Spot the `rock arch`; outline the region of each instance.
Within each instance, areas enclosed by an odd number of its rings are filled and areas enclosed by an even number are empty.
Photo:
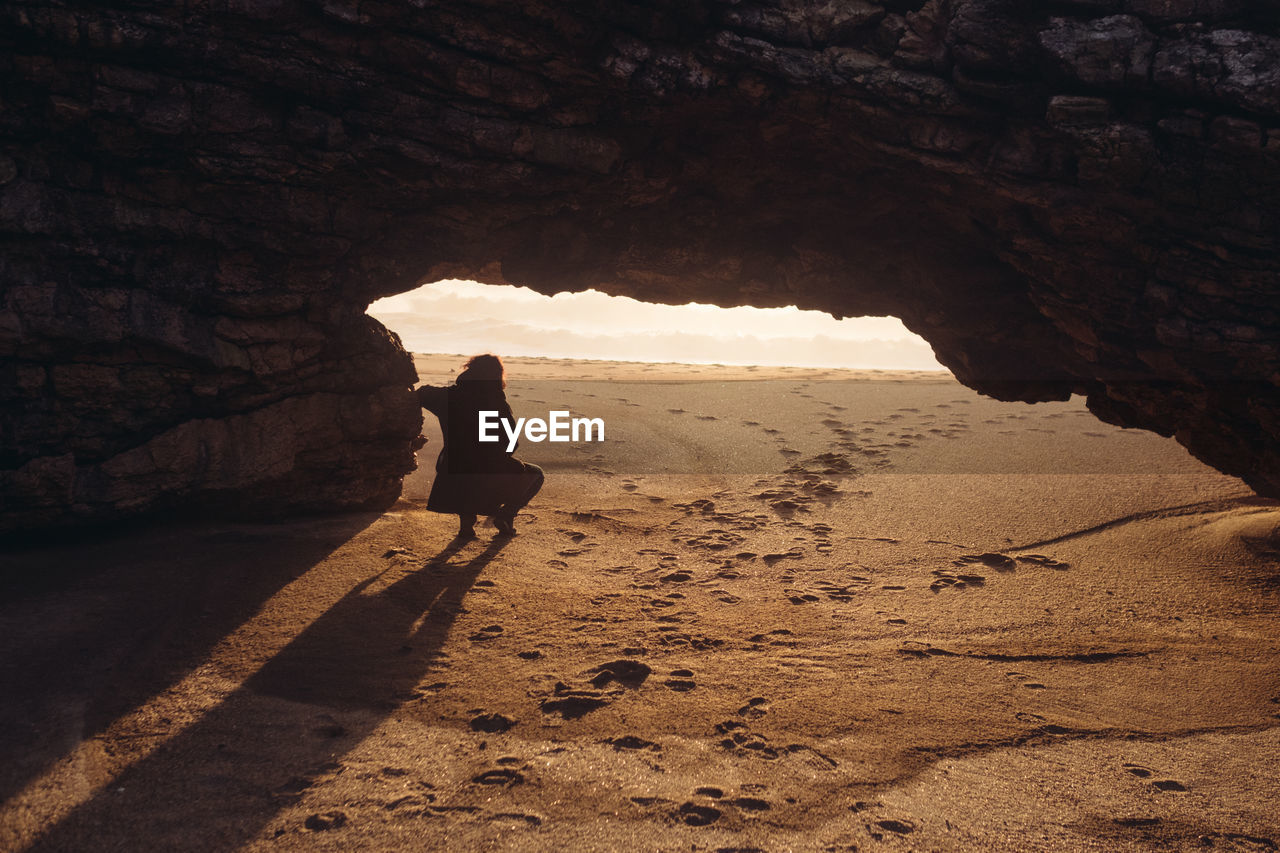
[[[283,511],[385,504],[396,496],[420,417],[407,392],[413,371],[393,337],[362,313],[371,299],[450,275],[556,291],[590,287],[653,301],[778,305],[900,316],[966,384],[1003,399],[1046,400],[1083,392],[1100,418],[1174,435],[1196,455],[1268,495],[1280,495],[1280,255],[1280,41],[1276,14],[1246,0],[1070,0],[1032,5],[1003,0],[764,0],[760,2],[378,2],[374,0],[212,0],[188,5],[10,0],[0,7],[0,282],[0,486],[5,530],[95,521],[176,505]]]

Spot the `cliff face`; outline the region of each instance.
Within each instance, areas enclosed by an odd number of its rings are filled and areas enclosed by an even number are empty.
[[[1047,400],[1083,392],[1100,418],[1177,436],[1195,455],[1272,496],[1280,494],[1280,20],[1254,0],[891,0],[432,2],[281,0],[97,3],[9,0],[0,5],[0,488],[5,530],[95,520],[181,504],[254,512],[385,504],[397,494],[420,418],[409,392],[414,373],[395,339],[362,313],[370,300],[449,275],[555,291],[591,287],[652,301],[804,306],[842,314],[895,314],[927,339],[963,382],[1002,399]]]

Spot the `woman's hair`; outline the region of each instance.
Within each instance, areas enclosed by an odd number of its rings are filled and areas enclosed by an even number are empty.
[[[500,359],[497,355],[485,353],[473,356],[466,361],[462,373],[458,376],[457,381],[483,380],[500,382],[502,388],[506,388],[505,369]]]

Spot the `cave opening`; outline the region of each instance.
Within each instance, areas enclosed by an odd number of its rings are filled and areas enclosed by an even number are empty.
[[[767,308],[750,306],[724,307],[691,301],[685,304],[658,304],[590,289],[549,295],[521,286],[483,284],[470,280],[446,279],[374,301],[367,313],[398,334],[407,352],[421,354],[495,352],[505,356],[755,366],[943,371],[927,342],[893,317],[851,317],[840,319],[822,312],[790,306]]]

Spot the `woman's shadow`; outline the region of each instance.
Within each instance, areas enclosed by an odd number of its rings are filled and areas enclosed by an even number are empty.
[[[415,697],[415,690],[437,660],[469,588],[509,541],[500,537],[466,560],[456,559],[468,543],[456,539],[419,568],[379,590],[375,585],[385,572],[362,581],[200,720],[135,764],[52,827],[31,850],[110,849],[164,849],[235,850],[256,836],[277,812],[301,798],[312,784],[339,768],[342,760],[394,710]]]

